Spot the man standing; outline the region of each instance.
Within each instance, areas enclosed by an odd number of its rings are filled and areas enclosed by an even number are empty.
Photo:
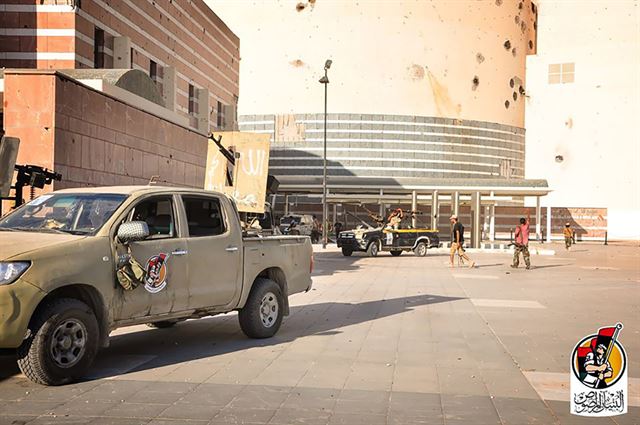
[[[571,245],[574,238],[574,233],[570,226],[570,222],[566,222],[564,230],[563,228],[563,233],[565,241],[565,246],[566,250],[570,250]]]
[[[464,227],[459,221],[457,215],[453,215],[449,218],[453,227],[451,239],[450,264],[452,268],[454,265],[454,256],[457,250],[459,256],[465,260],[469,262],[469,267],[471,268],[475,267],[475,262],[471,261],[463,249],[464,237]]]
[[[521,252],[526,265],[526,269],[530,269],[530,256],[528,248],[529,236],[530,213],[527,211],[527,218],[520,218],[520,224],[516,227],[515,234],[515,248],[513,260],[512,268],[517,268],[519,265],[519,256]]]

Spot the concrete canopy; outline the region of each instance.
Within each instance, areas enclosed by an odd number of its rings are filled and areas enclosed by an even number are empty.
[[[512,179],[461,179],[457,178],[421,179],[365,178],[350,176],[343,177],[331,177],[328,181],[328,191],[332,194],[379,194],[381,190],[386,194],[401,195],[410,194],[414,191],[419,192],[429,192],[436,190],[442,195],[456,193],[473,193],[478,192],[484,196],[545,196],[551,191],[546,180]],[[322,177],[301,178],[299,175],[292,179],[285,176],[278,176],[280,183],[279,193],[304,194],[322,193]]]

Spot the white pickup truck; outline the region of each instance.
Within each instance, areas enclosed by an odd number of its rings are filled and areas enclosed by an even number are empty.
[[[108,346],[110,332],[116,328],[145,323],[158,327],[168,327],[179,321],[238,310],[240,326],[248,337],[269,338],[279,330],[283,316],[289,313],[288,295],[311,290],[312,249],[309,238],[300,236],[244,237],[234,203],[224,194],[195,189],[146,186],[63,189],[41,196],[0,219],[0,349],[16,349],[19,367],[33,381],[48,385],[60,385],[82,377],[90,366],[99,348]]]

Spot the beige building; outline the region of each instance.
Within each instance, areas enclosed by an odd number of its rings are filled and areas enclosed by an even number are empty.
[[[640,175],[637,170],[640,159],[640,135],[638,124],[640,113],[640,6],[638,1],[558,1],[542,0],[539,5],[538,54],[527,58],[527,82],[526,127],[527,131],[526,178],[546,178],[554,191],[543,200],[543,205],[571,207],[607,207],[609,238],[640,239]]]

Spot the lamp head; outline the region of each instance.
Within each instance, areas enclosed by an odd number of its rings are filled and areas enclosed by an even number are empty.
[[[329,60],[326,60],[324,68],[326,70],[330,69],[330,68],[332,64],[332,60],[328,59]]]
[[[324,76],[318,81],[322,84],[327,84],[329,83],[329,79],[325,76]]]

